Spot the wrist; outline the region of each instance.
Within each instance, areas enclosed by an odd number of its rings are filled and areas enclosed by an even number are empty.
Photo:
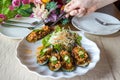
[[[98,1],[96,6],[97,8],[98,9],[99,9],[105,6],[117,1],[118,0],[96,0]]]

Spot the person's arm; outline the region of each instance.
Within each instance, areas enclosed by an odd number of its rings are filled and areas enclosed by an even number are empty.
[[[116,1],[118,0],[72,0],[65,6],[65,10],[64,8],[65,12],[69,13],[67,15],[67,16],[71,15],[72,16],[79,15],[80,17],[84,15],[88,14],[97,10],[98,9],[103,7]]]

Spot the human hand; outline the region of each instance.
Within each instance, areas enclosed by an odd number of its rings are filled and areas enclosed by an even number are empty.
[[[107,1],[103,0],[72,0],[65,6],[64,10],[67,14],[66,17],[70,16],[69,15],[73,16],[77,16],[81,17],[82,16],[93,12],[102,7],[104,7],[104,6],[116,1],[118,0],[105,0]]]

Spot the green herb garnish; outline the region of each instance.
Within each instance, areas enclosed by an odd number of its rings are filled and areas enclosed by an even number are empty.
[[[40,52],[40,56],[43,57],[45,53],[45,51],[44,53],[42,49]]]
[[[78,45],[82,45],[81,44],[82,37],[80,36],[75,33],[76,37],[76,42]]]
[[[41,30],[40,29],[37,29],[33,30],[33,32],[37,32]]]
[[[54,64],[58,63],[57,62],[57,58],[54,56],[53,55],[50,59],[50,63],[51,62]]]
[[[55,26],[55,32],[54,30],[55,34],[57,32],[59,32],[63,30],[59,27],[61,26],[56,25],[58,26]]]
[[[44,56],[48,49],[46,47],[44,50],[43,48],[40,52],[40,55],[41,57]]]
[[[57,44],[53,45],[54,47],[54,49],[58,50],[56,51],[61,51],[62,48],[60,47],[62,47],[61,44]]]
[[[79,51],[78,53],[80,57],[80,58],[84,58],[85,56],[83,51]]]
[[[67,55],[65,55],[64,57],[65,63],[66,61],[69,65],[70,61],[70,57]]]

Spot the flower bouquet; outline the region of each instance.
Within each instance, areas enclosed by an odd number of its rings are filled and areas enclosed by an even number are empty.
[[[51,22],[55,22],[60,16],[62,13],[63,15],[64,6],[71,0],[1,0],[4,2],[0,3],[1,4],[0,7],[2,10],[0,10],[0,22],[2,22],[4,20],[15,17],[18,18],[22,16],[26,17],[31,16],[29,17],[34,17],[40,19],[41,19],[45,22],[47,23]],[[69,19],[65,17],[64,16],[60,22],[63,24],[65,24],[69,22]]]

